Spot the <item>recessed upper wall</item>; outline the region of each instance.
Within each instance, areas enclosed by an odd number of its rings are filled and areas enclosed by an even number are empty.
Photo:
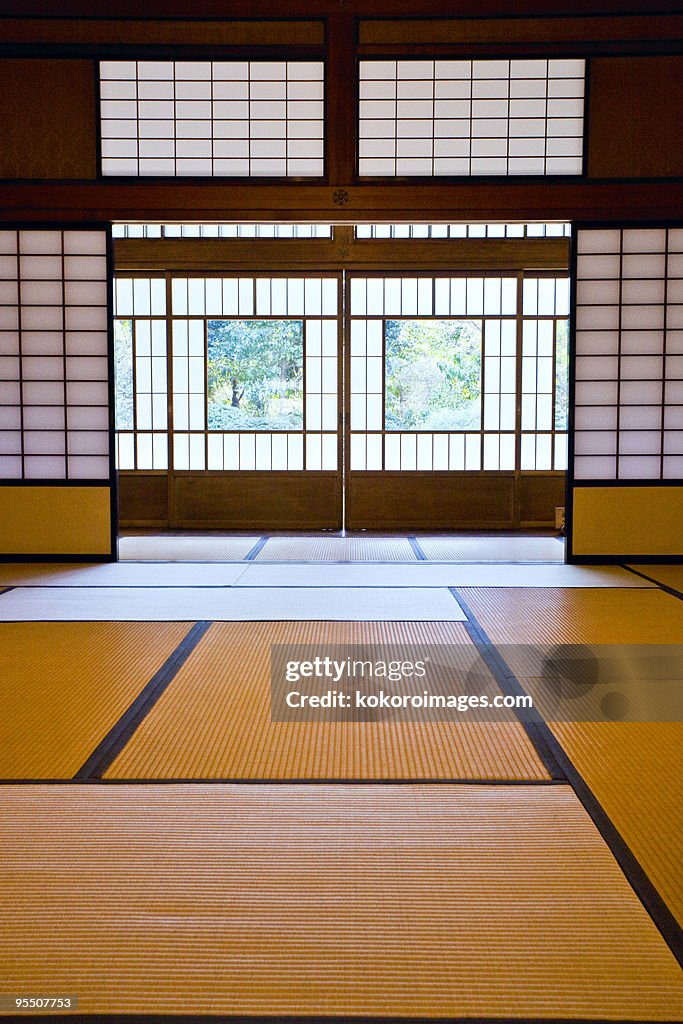
[[[0,179],[94,179],[97,175],[95,68],[91,60],[41,59],[0,59],[0,122],[2,126],[2,143],[0,147]]]
[[[340,117],[338,93],[332,88],[339,77],[332,44],[326,70],[320,23],[314,23],[302,57],[285,32],[273,58],[251,40],[216,56],[215,44],[192,59],[141,61],[128,48],[125,59],[102,62],[101,107],[98,115],[99,37],[88,42],[90,59],[16,57],[0,60],[0,110],[3,126],[0,180],[91,181],[104,175],[221,176],[319,179],[323,172],[323,151],[355,153],[356,141],[351,131],[356,85],[345,77],[342,92],[347,121]],[[456,59],[441,46],[430,56],[427,42],[419,59],[405,49],[405,57],[385,59],[378,43],[362,44],[368,23],[361,23],[360,63],[359,158],[357,169],[362,176],[408,176],[458,178],[480,175],[581,175],[584,139],[582,46],[586,52],[588,95],[585,169],[588,179],[667,179],[683,174],[681,105],[671,102],[683,86],[683,56],[642,55],[590,57],[588,42],[557,34],[552,44],[525,37],[532,56],[528,57],[518,35],[507,50],[497,42],[498,59],[477,59],[476,47],[460,39]],[[331,118],[323,102],[323,74],[335,99]],[[174,58],[188,54],[179,41]]]
[[[680,102],[683,85],[683,56],[649,56],[645,57],[596,58],[591,61],[590,82],[588,172],[590,177],[603,178],[673,177],[683,175],[683,148],[680,143],[683,132],[683,107]]]

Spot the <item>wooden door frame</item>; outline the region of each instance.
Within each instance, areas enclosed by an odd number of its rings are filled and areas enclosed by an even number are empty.
[[[350,454],[349,329],[348,289],[353,275],[435,274],[440,277],[457,267],[457,273],[483,274],[566,271],[568,264],[569,241],[566,237],[417,239],[358,239],[352,226],[334,224],[330,238],[302,239],[177,238],[161,239],[115,239],[116,272],[133,276],[213,276],[217,274],[250,276],[335,275],[339,280],[338,301],[338,470],[333,475],[336,498],[334,516],[319,515],[316,495],[307,484],[302,490],[305,501],[292,500],[292,485],[302,478],[318,475],[309,471],[119,471],[124,526],[193,529],[341,529],[344,524],[350,529],[454,528],[453,511],[458,513],[457,525],[470,528],[513,528],[550,525],[543,508],[563,503],[564,472],[481,471],[470,475],[482,483],[481,492],[490,495],[488,505],[458,511],[457,492],[469,475],[465,472],[353,473],[348,464]],[[233,504],[230,518],[221,518],[210,510],[232,497],[235,477],[248,478],[252,484],[243,502]],[[384,502],[389,514],[378,515],[374,505],[382,480],[389,495],[406,494],[413,518],[400,518],[397,500]],[[280,517],[258,516],[265,490],[274,493]],[[330,509],[330,474],[321,473],[324,507]],[[142,518],[131,514],[138,501],[145,504],[150,515]],[[421,510],[426,491],[423,477],[432,481],[428,505]],[[355,510],[353,481],[363,502]],[[171,331],[167,326],[167,357],[170,361]],[[169,360],[169,406],[171,402],[172,364]],[[170,458],[172,412],[169,408],[169,467]],[[173,319],[167,302],[167,325]],[[202,515],[202,503],[209,514]]]

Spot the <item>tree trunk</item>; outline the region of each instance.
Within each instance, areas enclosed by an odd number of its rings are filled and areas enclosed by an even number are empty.
[[[232,390],[231,407],[235,408],[239,408],[242,395],[238,394],[238,382],[237,378],[233,378],[231,383],[232,385]]]

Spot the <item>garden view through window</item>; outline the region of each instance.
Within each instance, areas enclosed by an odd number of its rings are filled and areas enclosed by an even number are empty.
[[[560,319],[556,321],[555,336],[555,417],[554,427],[556,431],[566,431],[568,427],[568,400],[569,378],[569,351],[568,346],[569,324],[567,319]]]
[[[208,430],[253,430],[276,431],[299,430],[303,428],[304,388],[303,370],[304,362],[304,335],[303,320],[208,320],[207,325],[207,357]]]
[[[133,337],[133,322],[129,319],[118,319],[114,321],[115,379],[116,402],[115,409],[116,430],[133,430],[135,426],[134,407]]]
[[[483,275],[349,276],[348,305],[341,316],[338,301],[345,287],[338,277],[238,277],[122,276],[115,279],[115,355],[117,467],[125,471],[196,471],[275,470],[337,472],[342,461],[352,471],[414,470],[451,471],[562,471],[566,470],[568,389],[568,280],[566,275],[524,273]]]
[[[482,326],[480,321],[470,320],[387,320],[385,326],[385,429],[390,430],[457,430],[480,429],[481,417]]]

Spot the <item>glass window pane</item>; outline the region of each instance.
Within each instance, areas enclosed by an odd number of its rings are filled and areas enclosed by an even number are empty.
[[[481,370],[482,328],[480,320],[394,320],[386,322],[385,405],[385,425],[387,430],[442,430],[479,429],[481,417]]]
[[[555,349],[556,357],[555,380],[555,419],[554,426],[556,430],[566,431],[568,423],[568,393],[569,377],[568,354],[568,321],[564,320],[556,322],[556,334]]]
[[[131,320],[115,320],[114,325],[115,359],[115,418],[117,430],[129,430],[134,428],[133,388],[133,333]]]
[[[303,429],[303,320],[208,320],[208,358],[207,369],[209,430],[230,430],[289,431]]]

